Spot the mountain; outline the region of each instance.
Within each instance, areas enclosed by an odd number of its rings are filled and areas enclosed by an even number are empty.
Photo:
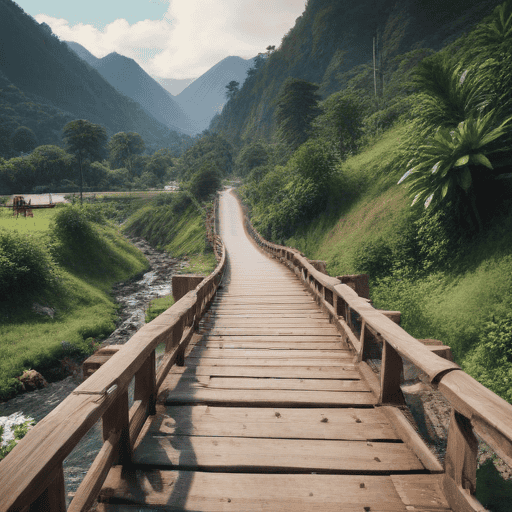
[[[210,69],[194,81],[175,98],[181,107],[185,110],[201,131],[208,128],[210,122],[214,115],[220,113],[226,101],[226,85],[232,81],[237,81],[242,85],[246,78],[247,72],[253,65],[253,59],[243,59],[239,57],[231,56],[224,59]]]
[[[496,6],[502,2],[495,0],[453,0],[449,3],[442,0],[361,0],[357,3],[350,0],[308,0],[304,13],[297,19],[294,27],[283,37],[280,47],[270,55],[254,75],[247,79],[237,95],[226,104],[220,117],[216,118],[212,128],[230,140],[257,138],[268,139],[275,130],[274,113],[282,84],[289,77],[306,80],[318,84],[320,96],[324,99],[333,93],[347,87],[348,83],[370,95],[373,87],[373,75],[372,62],[374,39],[383,83],[397,70],[397,58],[408,52],[424,49],[438,50],[469,30]]]
[[[87,62],[91,67],[96,67],[100,61],[100,59],[96,57],[84,47],[78,43],[69,41],[65,41],[68,46],[83,60]]]
[[[36,103],[28,103],[36,95],[40,102],[51,105],[60,110],[71,113],[75,119],[83,118],[106,127],[108,136],[121,131],[133,131],[139,133],[148,145],[159,145],[164,140],[176,139],[179,143],[184,136],[176,133],[147,113],[138,103],[119,92],[94,69],[80,58],[62,41],[55,36],[48,25],[38,23],[12,0],[0,0],[0,69],[5,80],[27,97],[25,108],[34,110],[34,116],[38,113]],[[6,106],[0,113],[0,124],[19,123],[16,117],[16,105],[7,101]],[[61,130],[64,125],[54,128]]]
[[[199,131],[190,120],[187,115],[167,91],[151,77],[132,59],[113,52],[100,59],[95,57],[79,44],[67,42],[68,46],[76,52],[79,57],[85,60],[92,66],[113,86],[120,92],[137,102],[153,117],[173,130],[181,131],[190,135]]]
[[[180,93],[189,85],[195,80],[195,78],[181,79],[154,77],[157,82],[169,93],[174,97]]]

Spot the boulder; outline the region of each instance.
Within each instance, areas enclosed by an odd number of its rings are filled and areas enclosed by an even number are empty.
[[[31,391],[44,388],[48,386],[48,384],[44,377],[38,372],[34,370],[26,370],[18,379],[21,383],[23,387],[24,391]]]

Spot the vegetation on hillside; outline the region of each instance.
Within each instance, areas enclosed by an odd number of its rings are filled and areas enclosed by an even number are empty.
[[[273,106],[281,115],[268,120],[265,137],[243,140],[243,133],[228,125],[243,99],[245,84],[229,102],[213,130],[232,142],[236,174],[245,178],[241,193],[249,207],[255,227],[267,238],[299,248],[311,259],[326,259],[331,276],[367,272],[371,276],[372,297],[377,307],[402,310],[403,327],[416,338],[437,338],[451,346],[458,362],[472,375],[509,401],[512,375],[510,312],[512,305],[511,279],[512,219],[510,215],[512,184],[508,174],[512,163],[512,104],[510,95],[512,14],[512,2],[508,0],[469,32],[438,52],[428,48],[417,48],[402,54],[388,52],[384,84],[377,73],[375,83],[372,65],[364,63],[345,72],[339,90],[312,105],[318,112],[308,124],[306,141],[297,147],[295,138],[279,138],[279,127],[291,107],[281,79],[282,93],[275,95]],[[254,76],[265,76],[265,68],[284,58],[289,47],[289,40],[269,56]],[[307,16],[316,18],[309,8],[296,26],[307,32]],[[279,81],[267,83],[262,95],[278,90]],[[329,88],[308,68],[323,93]],[[247,109],[258,108],[258,100],[246,104]],[[296,40],[295,49],[306,43]]]
[[[0,361],[0,400],[5,400],[20,391],[22,385],[17,378],[24,370],[37,369],[50,381],[65,376],[64,362],[83,357],[92,352],[97,342],[112,332],[118,309],[109,293],[113,284],[130,278],[148,268],[144,255],[120,236],[115,226],[109,223],[99,209],[86,205],[82,207],[67,205],[48,210],[38,210],[33,219],[15,219],[7,208],[0,211],[0,288],[2,292],[0,299],[0,350],[2,354]]]

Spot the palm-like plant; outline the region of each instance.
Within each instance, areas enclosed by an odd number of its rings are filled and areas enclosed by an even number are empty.
[[[490,112],[482,116],[472,117],[462,122],[454,129],[440,128],[434,136],[424,144],[419,146],[416,154],[408,164],[413,166],[399,180],[399,184],[407,180],[410,192],[414,196],[413,205],[419,202],[424,202],[425,207],[438,204],[459,187],[464,191],[470,200],[475,219],[480,229],[482,227],[479,213],[476,207],[475,196],[472,187],[474,180],[473,172],[482,167],[492,170],[493,165],[487,156],[502,150],[493,143],[508,133],[512,116],[499,124],[496,121],[494,113]]]
[[[407,170],[398,183],[406,182],[414,199],[412,205],[422,201],[425,206],[438,205],[448,197],[455,197],[459,192],[468,199],[477,224],[481,230],[482,225],[476,204],[475,178],[484,176],[485,170],[494,172],[496,166],[509,165],[512,146],[512,131],[510,127],[512,116],[512,0],[508,0],[497,8],[491,17],[470,36],[472,50],[464,55],[464,59],[454,58],[445,52],[426,59],[418,66],[414,81],[419,92],[416,96],[415,120],[411,134],[405,144],[404,164],[408,159]],[[473,60],[468,63],[467,55]],[[495,157],[501,152],[501,159]]]

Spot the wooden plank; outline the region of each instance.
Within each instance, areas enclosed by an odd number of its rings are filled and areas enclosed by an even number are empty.
[[[338,356],[337,358],[321,359],[312,360],[297,358],[277,359],[279,358],[256,358],[258,359],[238,357],[240,358],[213,358],[199,357],[187,357],[186,366],[191,367],[200,365],[217,366],[277,366],[300,367],[312,367],[316,366],[333,367],[342,367],[346,364],[352,362],[353,356],[342,357]]]
[[[290,379],[268,378],[226,377],[219,377],[173,374],[169,374],[163,384],[162,389],[172,390],[201,389],[234,389],[287,390],[316,391],[371,391],[365,380],[331,379]]]
[[[373,393],[369,392],[299,391],[277,390],[254,390],[190,389],[183,390],[179,388],[168,393],[163,393],[158,397],[159,402],[164,402],[170,405],[183,404],[210,404],[259,407],[266,406],[293,407],[341,407],[351,405],[371,406],[377,404],[377,399]]]
[[[353,358],[352,352],[348,350],[319,350],[321,349],[313,350],[265,349],[248,349],[214,348],[207,348],[196,345],[192,351],[189,357],[220,358],[241,358],[239,357],[258,359],[256,358],[281,359],[296,359],[300,358],[313,359],[327,359],[335,361],[345,360],[348,358]]]
[[[395,430],[386,417],[379,408],[360,409],[362,408],[324,409],[249,408],[217,407],[200,405],[196,406],[170,406],[158,405],[156,415],[148,419],[141,435],[155,436],[178,435],[275,438],[349,440],[371,441],[376,440],[395,440],[399,439]]]
[[[428,448],[415,430],[407,420],[399,409],[395,407],[384,406],[380,408],[388,418],[390,422],[394,427],[399,435],[400,439],[407,444],[420,460],[425,467],[427,469],[432,473],[443,473],[444,471],[443,467],[434,455]]]
[[[360,374],[355,368],[353,364],[348,363],[340,367],[319,366],[297,367],[269,366],[213,366],[199,363],[198,365],[181,368],[175,367],[172,370],[173,373],[180,372],[187,372],[197,375],[220,376],[243,377],[263,377],[286,378],[304,378],[327,379],[335,379],[340,378],[351,379],[360,378]]]
[[[142,471],[138,470],[122,476],[121,469],[117,467],[112,469],[102,491],[102,499],[112,499],[134,504],[131,510],[125,504],[119,505],[101,504],[99,510],[114,512],[129,510],[149,511],[143,507],[160,506],[170,511],[201,512],[263,512],[341,512],[363,512],[367,510],[383,512],[407,511],[397,493],[391,477],[371,475],[331,475],[235,474],[156,470]]]
[[[342,343],[341,337],[337,335],[289,335],[285,337],[278,335],[257,335],[245,336],[238,334],[233,335],[227,334],[219,334],[217,335],[209,333],[203,334],[203,340],[211,341],[256,342],[291,342],[299,344],[304,343],[316,343],[335,342]]]
[[[405,505],[417,509],[424,510],[447,511],[451,510],[442,490],[442,475],[425,475],[418,474],[414,475],[391,475],[391,479],[400,497]]]
[[[258,336],[263,335],[286,336],[292,335],[295,336],[312,336],[324,334],[333,336],[339,334],[334,327],[319,327],[315,328],[301,327],[275,327],[275,328],[263,326],[259,328],[250,328],[236,327],[232,328],[226,327],[214,328],[209,331],[209,335],[233,335]]]
[[[325,313],[312,311],[308,312],[298,312],[294,310],[290,310],[289,312],[274,313],[248,312],[241,312],[238,310],[235,309],[231,310],[226,310],[222,312],[210,313],[204,317],[210,319],[215,319],[219,318],[223,319],[238,318],[265,318],[301,318],[305,319],[309,318],[314,319],[328,319],[329,317]]]
[[[340,343],[323,343],[319,341],[315,343],[280,342],[272,342],[254,341],[249,338],[249,341],[238,341],[234,342],[226,341],[212,341],[208,340],[199,342],[195,346],[205,347],[211,349],[215,348],[220,349],[256,349],[279,350],[290,350],[294,351],[309,350],[324,350],[335,351],[348,350]]]
[[[226,327],[249,327],[265,325],[267,327],[296,326],[319,327],[332,327],[326,319],[296,318],[279,318],[259,317],[257,318],[227,318],[204,319],[200,324],[204,326],[209,326],[217,328]]]
[[[309,472],[338,473],[350,471],[361,471],[377,473],[388,472],[423,470],[423,466],[414,454],[402,443],[319,440],[285,439],[238,438],[201,436],[145,436],[134,451],[133,460],[135,464],[153,465],[177,469],[198,470],[216,470],[238,472],[242,471],[261,472]]]

